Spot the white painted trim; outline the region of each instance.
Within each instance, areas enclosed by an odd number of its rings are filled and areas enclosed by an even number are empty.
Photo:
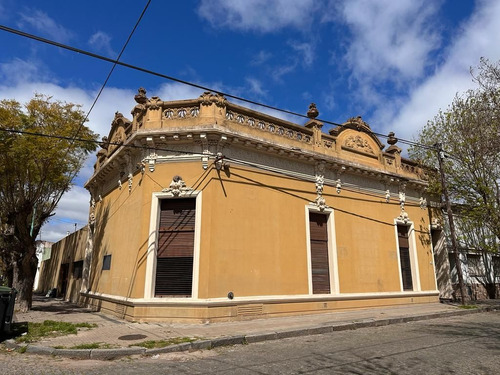
[[[154,276],[156,273],[156,265],[157,243],[157,230],[159,222],[159,200],[158,193],[153,193],[151,201],[151,208],[150,223],[148,239],[147,256],[145,277],[145,281],[144,298],[152,298],[154,295]]]
[[[328,246],[329,273],[330,283],[330,294],[339,294],[339,284],[338,265],[337,250],[335,229],[334,210],[330,208],[326,208],[324,211],[320,211],[316,206],[310,204],[305,206],[306,237],[307,262],[308,272],[308,291],[309,295],[313,295],[312,276],[312,262],[311,257],[310,234],[310,230],[309,213],[312,212],[323,213],[328,216],[327,224]]]
[[[331,291],[332,294],[339,294],[340,291],[338,265],[337,244],[336,239],[335,222],[334,211],[333,209],[329,216],[328,221],[328,236],[329,258],[329,265],[332,272],[330,273]]]
[[[192,295],[189,300],[198,298],[199,276],[199,264],[201,236],[201,191],[193,191],[186,193],[181,193],[178,197],[173,195],[172,193],[156,192],[152,194],[151,207],[150,223],[146,263],[144,299],[163,299],[154,297],[156,269],[157,241],[158,241],[157,234],[160,217],[160,212],[159,208],[161,199],[194,198],[196,199],[195,233],[193,259]]]
[[[413,222],[411,223],[409,234],[410,250],[410,256],[412,272],[412,277],[414,278],[415,282],[413,289],[415,291],[421,291],[421,286],[419,268],[419,261],[418,259],[417,248],[415,230]]]
[[[195,225],[194,243],[193,264],[192,289],[192,299],[198,299],[199,289],[199,279],[200,257],[201,240],[202,212],[202,193],[201,191],[196,194],[196,202]]]
[[[414,223],[411,221],[405,222],[398,219],[394,219],[394,228],[395,234],[398,264],[398,270],[400,282],[400,290],[403,291],[403,286],[402,277],[400,256],[398,235],[397,230],[397,225],[407,226],[408,228],[409,253],[412,278],[413,290],[416,292],[421,291],[421,287],[419,271],[415,233],[414,227]]]
[[[310,234],[310,227],[309,214],[311,207],[310,205],[306,205],[305,208],[305,213],[304,218],[305,216],[306,238],[306,245],[307,261],[308,283],[308,294],[311,295],[313,294],[312,279],[312,261],[311,257]]]
[[[105,299],[132,304],[176,305],[198,305],[202,306],[211,305],[236,305],[242,303],[276,303],[297,302],[320,301],[335,301],[352,300],[375,299],[416,297],[435,296],[439,296],[439,290],[428,291],[388,292],[360,293],[349,293],[334,295],[281,295],[259,296],[236,297],[232,300],[228,300],[227,297],[203,299],[181,298],[131,298],[94,292],[81,293],[82,296],[99,299]]]

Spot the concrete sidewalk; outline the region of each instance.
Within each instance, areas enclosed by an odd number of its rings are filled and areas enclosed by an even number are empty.
[[[45,338],[38,342],[29,344],[26,348],[27,353],[62,355],[77,358],[110,359],[122,356],[141,354],[151,355],[159,353],[197,349],[206,349],[220,346],[247,343],[323,333],[372,326],[377,326],[496,310],[500,310],[500,300],[478,302],[478,309],[463,309],[451,304],[436,303],[351,310],[331,313],[286,317],[282,317],[207,324],[157,323],[143,323],[129,322],[83,308],[64,301],[37,296],[34,299],[32,312],[24,313],[17,313],[15,318],[16,322],[41,322],[51,320],[78,323],[84,322],[97,324],[96,328],[79,330],[78,334],[51,338]],[[133,345],[146,341],[166,340],[181,337],[188,337],[196,340],[192,342],[174,345],[158,349],[144,349]],[[99,343],[113,349],[70,349],[78,345]],[[18,346],[12,339],[3,343],[10,347]]]

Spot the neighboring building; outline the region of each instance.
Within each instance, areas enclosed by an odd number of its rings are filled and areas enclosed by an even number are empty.
[[[45,294],[53,289],[57,289],[56,297],[62,297],[69,300],[77,302],[78,301],[82,283],[83,259],[88,238],[88,226],[84,226],[83,228],[70,234],[57,243],[52,244],[50,254],[48,258],[44,257],[40,269],[40,279],[36,288],[34,288],[36,292]]]
[[[500,294],[500,255],[486,252],[476,252],[470,250],[460,252],[459,257],[461,264],[464,282],[468,297],[472,300],[478,300],[492,298],[499,298]],[[460,298],[460,293],[457,273],[454,255],[450,252],[451,281],[453,285],[453,291],[455,298]]]
[[[454,203],[452,207],[458,250],[463,279],[465,285],[466,297],[472,300],[491,298],[498,298],[500,294],[500,244],[493,233],[489,231],[487,226],[478,223],[476,219],[471,219],[467,213],[471,211],[470,207]],[[444,212],[439,220],[436,212],[431,231],[436,265],[437,281],[441,298],[457,300],[461,299],[455,256],[451,241],[451,235],[447,216]]]
[[[140,88],[130,121],[117,112],[109,134],[98,151],[94,174],[85,185],[92,195],[87,243],[59,256],[71,280],[71,262],[83,263],[81,294],[66,291],[65,297],[130,320],[151,321],[219,321],[255,317],[304,314],[374,306],[436,302],[439,297],[436,281],[431,236],[432,209],[427,208],[425,175],[417,164],[402,157],[393,134],[389,137],[387,150],[359,116],[323,134],[316,107],[311,104],[306,125],[301,126],[229,102],[220,95],[205,93],[197,99],[165,102],[156,97],[147,98],[145,90]]]
[[[431,240],[434,257],[437,284],[440,295],[440,299],[443,301],[450,301],[456,298],[451,280],[451,273],[449,247],[447,242],[448,238],[448,232],[445,228],[447,226],[442,224],[446,222],[445,218],[440,211],[441,204],[432,204],[435,208],[430,232],[431,234]]]
[[[47,241],[37,240],[36,243],[36,254],[38,261],[36,274],[35,276],[33,290],[38,290],[38,286],[42,261],[49,259],[50,259],[51,255],[51,248],[53,244],[52,242]]]

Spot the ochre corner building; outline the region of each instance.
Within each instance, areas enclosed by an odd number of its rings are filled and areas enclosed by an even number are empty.
[[[139,89],[131,121],[117,112],[108,136],[98,151],[94,174],[85,185],[91,195],[90,214],[85,246],[72,261],[82,267],[80,289],[76,301],[130,320],[145,321],[183,321],[202,322],[314,313],[375,306],[435,302],[439,299],[432,246],[433,209],[425,192],[427,185],[424,171],[415,163],[402,157],[394,133],[389,135],[386,147],[359,116],[324,133],[315,104],[310,104],[306,125],[299,125],[229,102],[222,96],[208,92],[193,100],[163,101],[157,97],[147,98],[145,89]]]

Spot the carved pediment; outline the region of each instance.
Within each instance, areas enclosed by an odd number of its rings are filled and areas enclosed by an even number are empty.
[[[122,113],[116,112],[115,117],[111,125],[111,130],[108,137],[109,142],[107,155],[110,156],[119,146],[125,142],[131,129],[131,121],[124,117]]]
[[[346,138],[343,144],[343,147],[351,149],[365,153],[375,155],[375,153],[372,147],[367,140],[362,137],[359,135],[351,135]]]
[[[349,118],[345,123],[330,130],[329,134],[335,137],[340,137],[346,139],[351,139],[353,130],[355,131],[358,136],[351,140],[349,144],[354,146],[352,147],[344,144],[347,140],[342,144],[346,146],[345,147],[358,150],[370,154],[376,155],[376,151],[384,149],[385,146],[381,143],[380,139],[374,134],[369,125],[369,124],[364,121],[361,116]],[[360,138],[366,141],[372,152],[368,151],[368,147],[358,144]]]

